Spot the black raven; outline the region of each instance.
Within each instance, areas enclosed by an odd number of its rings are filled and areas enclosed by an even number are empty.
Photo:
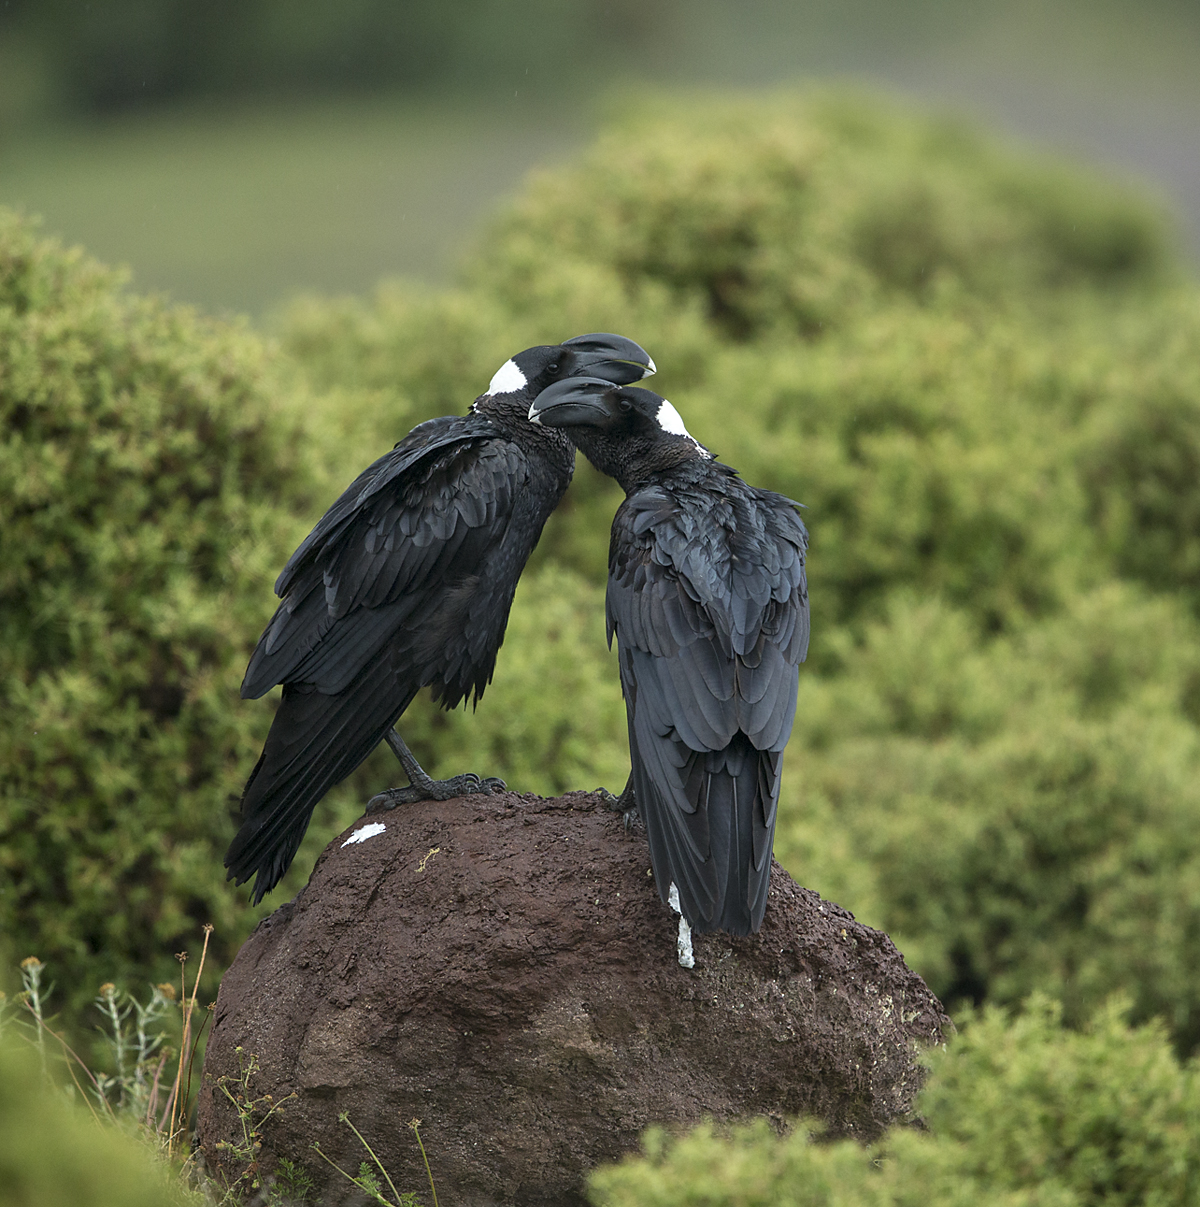
[[[411,786],[374,796],[367,811],[410,801],[504,788],[503,782],[466,775],[435,783],[424,771],[392,727],[423,686],[448,710],[473,694],[477,702],[490,682],[519,576],[573,474],[575,451],[565,433],[535,426],[528,419],[529,406],[543,387],[580,372],[621,384],[638,380],[655,370],[643,348],[620,336],[592,333],[558,345],[531,347],[504,363],[466,416],[442,417],[420,424],[354,481],[291,556],[274,586],[281,603],[254,650],[240,693],[254,699],[281,683],[283,695],[262,752],[242,795],[242,824],[225,857],[228,877],[241,884],[254,874],[253,902],[272,889],[289,866],[321,796],[356,768],[385,738],[401,762]]]
[[[749,485],[690,436],[674,406],[650,390],[581,377],[553,385],[535,399],[529,413],[534,422],[564,430],[598,470],[615,478],[627,493],[612,526],[606,608],[609,639],[617,635],[621,682],[627,710],[632,772],[619,806],[636,808],[646,827],[654,876],[664,902],[676,887],[681,914],[696,931],[725,930],[738,935],[758,931],[766,907],[782,755],[795,715],[799,664],[807,653],[809,622],[805,564],[807,534],[791,499]]]

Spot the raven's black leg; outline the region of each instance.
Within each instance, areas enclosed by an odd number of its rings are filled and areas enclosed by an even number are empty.
[[[606,808],[623,814],[624,827],[626,831],[631,830],[635,821],[639,820],[639,815],[633,785],[632,774],[619,798],[603,787],[597,789],[597,793]]]
[[[471,773],[460,775],[447,780],[437,781],[428,776],[394,727],[385,734],[385,740],[397,757],[410,782],[410,787],[387,790],[369,799],[365,812],[370,813],[391,809],[398,805],[425,800],[445,800],[460,796],[479,793],[486,794],[504,790],[506,786],[503,780],[494,777],[485,779]]]

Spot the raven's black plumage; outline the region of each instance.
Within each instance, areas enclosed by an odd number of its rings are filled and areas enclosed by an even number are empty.
[[[617,479],[627,494],[612,524],[607,601],[609,637],[618,640],[621,683],[627,706],[632,771],[622,803],[634,801],[646,827],[655,879],[664,902],[675,883],[683,915],[697,931],[756,932],[766,907],[782,755],[795,715],[798,664],[806,655],[809,625],[805,564],[807,534],[790,499],[748,485],[689,436],[673,406],[648,390],[579,378],[552,386],[533,403],[531,419],[565,430],[597,468]]]
[[[257,698],[278,683],[285,689],[263,751],[244,789],[241,824],[224,864],[238,884],[255,875],[254,902],[275,886],[291,862],[318,800],[349,773],[386,737],[399,744],[391,728],[423,686],[448,709],[472,695],[478,700],[491,678],[519,575],[573,474],[574,450],[566,434],[529,423],[528,408],[542,387],[581,371],[619,382],[635,381],[654,369],[643,349],[619,336],[591,334],[558,345],[529,348],[505,364],[467,415],[424,422],[359,476],[327,512],[285,565],[274,589],[283,600],[257,645],[242,685],[242,697]],[[446,782],[458,790],[480,786],[476,776]]]

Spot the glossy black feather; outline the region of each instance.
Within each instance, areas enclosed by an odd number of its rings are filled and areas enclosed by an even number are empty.
[[[295,551],[275,583],[281,602],[254,651],[242,687],[243,697],[259,697],[278,683],[285,687],[263,751],[242,795],[242,823],[224,862],[238,884],[255,875],[254,902],[275,885],[293,859],[319,798],[374,750],[423,687],[446,708],[482,695],[491,678],[519,575],[573,474],[574,450],[566,434],[530,423],[529,406],[545,386],[583,370],[619,382],[637,381],[654,367],[644,350],[620,336],[598,334],[527,350],[506,364],[466,416],[440,418],[421,424],[356,478]]]
[[[804,561],[807,535],[791,501],[747,485],[719,462],[698,458],[629,495],[613,521],[607,606],[609,631],[618,640],[620,673],[628,710],[634,794],[648,833],[654,875],[664,901],[672,882],[678,886],[683,913],[696,930],[757,931],[766,903],[781,758],[796,710],[797,668],[807,649],[808,611]]]

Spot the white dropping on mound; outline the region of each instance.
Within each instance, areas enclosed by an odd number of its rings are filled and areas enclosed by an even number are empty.
[[[524,388],[527,384],[527,380],[521,369],[510,358],[497,371],[491,380],[487,392],[491,395],[514,393]]]
[[[374,822],[366,825],[353,832],[341,845],[342,848],[354,844],[362,843],[386,830],[385,824],[380,822]]]
[[[686,968],[693,968],[695,964],[690,925],[682,914],[678,889],[673,881],[670,886],[668,903],[673,910],[679,914],[679,927],[677,941],[678,964]]]
[[[690,435],[678,411],[669,401],[664,399],[660,405],[656,415],[656,421],[663,431],[682,436],[690,440],[705,457],[711,459],[712,455]]]

